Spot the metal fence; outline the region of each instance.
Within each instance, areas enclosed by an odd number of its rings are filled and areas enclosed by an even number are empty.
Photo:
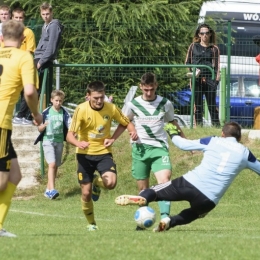
[[[47,88],[61,88],[66,94],[66,103],[70,103],[79,104],[85,100],[85,95],[86,85],[93,80],[101,80],[106,84],[107,94],[114,96],[114,101],[119,107],[123,107],[124,100],[131,86],[138,86],[142,74],[148,71],[155,72],[159,83],[158,94],[169,98],[175,104],[176,114],[185,115],[185,118],[190,118],[189,124],[192,125],[191,108],[190,102],[193,97],[193,95],[187,91],[187,95],[184,100],[179,100],[172,94],[184,89],[189,89],[190,79],[186,77],[187,69],[183,66],[171,66],[177,64],[182,65],[180,60],[185,61],[185,53],[178,51],[181,42],[172,31],[167,30],[163,36],[162,29],[166,25],[160,24],[158,29],[162,38],[170,44],[171,54],[164,48],[161,49],[160,58],[161,64],[145,64],[152,63],[154,54],[154,61],[158,61],[158,53],[150,53],[148,54],[144,51],[147,44],[147,38],[140,42],[132,41],[128,44],[139,44],[141,51],[137,60],[142,60],[143,64],[129,64],[128,61],[134,61],[137,55],[131,58],[129,53],[125,53],[124,63],[118,64],[80,64],[55,64],[52,86]],[[221,55],[221,66],[226,68],[225,82],[226,88],[225,113],[225,117],[224,121],[232,120],[237,121],[246,127],[252,127],[253,123],[254,109],[259,103],[260,90],[259,85],[259,64],[255,61],[255,57],[259,52],[259,47],[254,43],[252,39],[256,33],[256,28],[246,31],[236,27],[236,23],[229,21],[222,21],[212,25],[217,33],[217,45],[219,46]],[[191,35],[190,39],[192,39],[192,32],[196,26],[187,24],[187,30]],[[211,122],[208,116],[207,109],[204,109],[204,120]],[[182,43],[181,49],[188,48],[190,42]],[[92,26],[87,26],[88,30],[92,30],[91,33],[96,32],[96,28]],[[78,52],[85,52],[86,50],[79,49]],[[90,57],[85,57],[88,62]],[[157,30],[154,26],[151,30]],[[221,95],[218,88],[218,96]],[[138,89],[136,95],[140,94]],[[40,27],[35,27],[39,31]],[[69,32],[73,28],[68,28]]]

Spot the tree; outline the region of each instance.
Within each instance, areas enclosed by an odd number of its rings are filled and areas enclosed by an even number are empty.
[[[178,0],[102,0],[88,0],[82,1],[56,0],[51,2],[54,9],[54,16],[62,21],[65,27],[59,59],[61,63],[106,64],[184,64],[187,48],[191,41],[197,22],[199,10],[203,0],[184,1]],[[116,68],[104,68],[62,69],[62,85],[65,90],[70,92],[71,86],[79,86],[81,91],[71,91],[73,95],[82,97],[81,87],[85,88],[84,83],[98,76],[110,87],[109,91],[117,97],[119,90],[123,87],[127,89],[132,85],[138,83],[141,74],[148,69]],[[185,69],[164,69],[156,68],[160,85],[164,87],[158,90],[162,93],[172,91],[186,84]],[[43,23],[39,20],[39,5],[43,2],[38,0],[20,0],[19,4],[25,9],[28,17],[36,19],[38,25]],[[17,1],[6,1],[12,5],[16,5]],[[38,33],[41,26],[34,26]]]

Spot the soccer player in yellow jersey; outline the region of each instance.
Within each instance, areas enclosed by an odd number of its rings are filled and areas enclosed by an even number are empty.
[[[10,207],[12,197],[18,184],[22,178],[16,154],[11,141],[12,127],[12,116],[14,107],[18,100],[21,91],[24,89],[24,95],[33,117],[36,125],[41,124],[42,120],[42,116],[38,111],[38,95],[35,87],[37,74],[34,65],[32,55],[25,51],[19,49],[20,46],[24,38],[23,34],[24,26],[22,23],[13,20],[4,21],[2,28],[2,35],[5,47],[0,49],[0,132],[0,237],[15,237],[15,235],[3,229],[3,223]]]
[[[134,126],[127,117],[122,114],[121,110],[111,103],[105,102],[105,87],[102,81],[94,81],[87,86],[87,101],[77,106],[74,113],[67,137],[67,141],[75,146],[76,146],[76,155],[78,166],[77,174],[82,193],[81,197],[82,209],[89,224],[86,230],[93,231],[98,230],[94,216],[93,200],[98,200],[100,193],[100,188],[114,189],[117,181],[117,176],[116,165],[113,159],[111,146],[115,140],[119,137],[122,132],[127,128],[132,139],[134,140],[138,139]],[[116,120],[119,124],[112,137],[110,133],[111,129],[112,120]],[[100,176],[93,173],[97,170],[99,172]]]

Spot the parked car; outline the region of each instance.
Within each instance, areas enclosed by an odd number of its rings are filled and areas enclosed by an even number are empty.
[[[230,121],[234,121],[239,123],[244,127],[253,127],[254,121],[254,111],[255,107],[260,106],[260,92],[259,77],[255,75],[231,75],[230,82]],[[189,115],[190,113],[191,90],[188,85],[185,88],[179,91],[170,94],[169,97],[173,102],[174,106],[178,115]],[[217,92],[217,96],[216,101],[218,107],[219,105],[219,93],[220,83]]]

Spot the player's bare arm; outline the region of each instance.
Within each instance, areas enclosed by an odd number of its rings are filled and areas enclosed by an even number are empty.
[[[134,124],[130,122],[127,126],[127,129],[132,140],[132,141],[136,141],[138,139],[138,135],[136,130]]]
[[[89,142],[83,141],[78,141],[76,138],[76,133],[74,132],[70,132],[70,130],[67,134],[66,141],[67,139],[67,142],[79,148],[84,150],[85,149],[89,146]]]
[[[24,87],[24,96],[28,106],[29,107],[31,112],[34,119],[34,122],[36,125],[40,125],[42,122],[42,116],[40,112],[39,114],[38,107],[38,94],[34,85],[32,84],[26,84]]]

